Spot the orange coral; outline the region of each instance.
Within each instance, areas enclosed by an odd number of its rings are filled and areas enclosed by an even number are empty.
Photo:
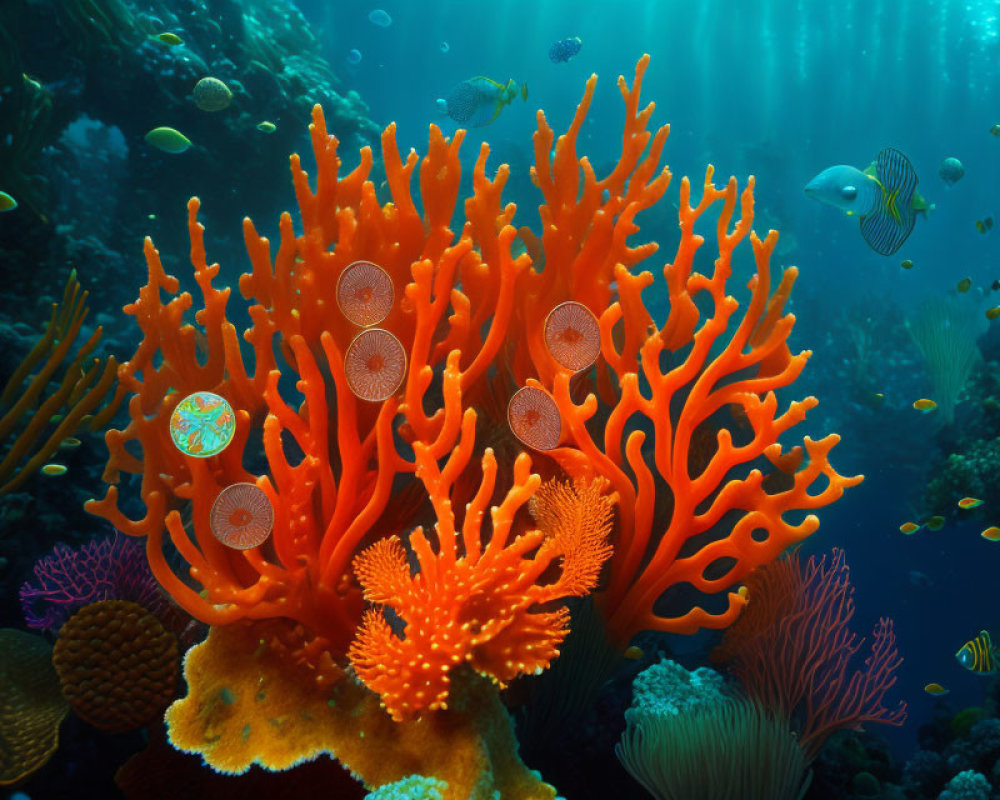
[[[380,694],[392,718],[401,720],[423,710],[447,709],[452,670],[465,663],[503,685],[518,675],[542,671],[558,654],[558,646],[568,632],[569,614],[563,606],[552,610],[552,603],[566,597],[585,595],[595,587],[601,566],[612,550],[607,543],[614,499],[601,495],[602,484],[580,488],[554,487],[533,498],[541,480],[530,472],[530,459],[522,453],[514,463],[514,483],[501,503],[491,509],[492,529],[487,542],[480,526],[495,484],[497,464],[490,448],[482,458],[482,481],[476,496],[466,509],[459,542],[450,493],[457,476],[466,468],[472,449],[471,418],[462,439],[442,469],[422,445],[415,446],[418,476],[423,480],[436,513],[436,552],[420,527],[409,536],[420,570],[411,577],[405,549],[396,536],[375,543],[355,560],[355,569],[368,601],[389,607],[406,622],[402,637],[397,636],[379,609],[368,612],[348,655],[361,681]],[[516,513],[530,499],[534,499],[540,528],[510,539]],[[540,581],[545,571],[559,559],[560,576],[548,582]]]
[[[488,683],[471,675],[459,676],[453,688],[457,696],[448,711],[397,724],[379,707],[378,698],[350,679],[329,687],[316,686],[306,665],[295,664],[289,644],[296,635],[280,620],[212,628],[206,641],[189,650],[184,663],[189,695],[171,705],[166,715],[171,744],[184,751],[200,754],[216,771],[243,774],[254,762],[273,770],[285,769],[325,753],[335,756],[371,789],[416,774],[432,776],[447,782],[446,800],[490,800],[496,791],[506,800],[551,800],[556,793],[519,761],[511,720]]]

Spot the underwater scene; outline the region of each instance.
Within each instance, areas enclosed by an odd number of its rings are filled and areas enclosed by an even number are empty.
[[[1000,217],[1000,0],[623,0],[613,3],[513,0],[0,0],[0,799],[329,800],[1000,800]]]

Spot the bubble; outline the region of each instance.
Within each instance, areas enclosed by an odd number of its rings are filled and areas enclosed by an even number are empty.
[[[392,396],[399,388],[405,376],[406,364],[406,354],[400,341],[390,332],[379,328],[371,328],[360,333],[350,344],[344,358],[345,374],[349,388],[359,399],[376,402],[382,401]]]
[[[442,41],[439,46],[440,52],[443,54],[449,53],[450,47],[447,41]]]
[[[369,21],[376,26],[386,28],[392,24],[392,20],[389,14],[385,11],[381,9],[374,9],[368,16]]]
[[[171,415],[169,423],[169,432],[174,445],[185,455],[205,458],[218,454],[228,447],[234,437],[236,426],[235,414],[230,404],[223,398],[211,392],[201,391],[189,395],[178,403]]]
[[[558,305],[549,312],[544,325],[544,337],[549,352],[560,365],[569,370],[578,371],[588,368],[595,362],[600,352],[600,332],[598,322],[593,313],[584,305],[575,301],[568,301]]]
[[[542,451],[551,450],[558,446],[562,431],[561,415],[555,402],[547,392],[535,387],[523,387],[514,394],[508,405],[508,423],[515,436],[526,446]]]
[[[259,546],[267,539],[273,529],[274,519],[274,511],[272,505],[265,492],[254,484],[245,482],[230,485],[223,489],[215,499],[210,514],[210,527],[215,538],[223,544],[233,549],[244,550]]]
[[[357,49],[351,49],[348,53],[346,58],[348,63],[356,65],[360,63],[362,59],[362,53]]]
[[[336,291],[337,303],[342,313],[353,323],[362,327],[381,323],[389,313],[392,307],[394,296],[392,280],[386,271],[379,266],[367,261],[357,261],[345,268],[338,279]]]

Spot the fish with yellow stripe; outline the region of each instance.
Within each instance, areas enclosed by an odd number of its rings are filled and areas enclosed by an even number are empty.
[[[912,232],[917,214],[925,214],[933,208],[916,190],[918,177],[908,158],[896,148],[886,147],[879,153],[875,162],[863,171],[848,165],[833,166],[820,173],[807,184],[804,191],[808,196],[842,209],[849,215],[859,215],[862,236],[873,250],[887,256],[896,252]]]
[[[979,674],[994,674],[997,669],[997,651],[992,643],[990,633],[986,630],[982,630],[977,636],[963,645],[957,652],[955,656],[961,666],[972,672]]]
[[[490,124],[497,119],[504,108],[512,103],[518,96],[523,100],[527,100],[528,88],[526,83],[519,83],[512,78],[504,84],[482,76],[478,76],[459,83],[446,98],[437,99],[438,109],[457,123],[470,127],[483,127]]]

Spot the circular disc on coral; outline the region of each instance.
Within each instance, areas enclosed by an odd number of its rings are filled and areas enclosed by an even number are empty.
[[[273,529],[274,519],[274,511],[271,503],[265,492],[252,483],[236,483],[224,488],[215,499],[210,514],[210,527],[215,538],[228,547],[240,550],[250,549],[261,545],[268,537]]]
[[[211,392],[203,391],[191,394],[178,403],[171,415],[169,425],[171,439],[176,447],[186,455],[198,457],[210,457],[223,451],[231,442],[235,433],[236,424],[234,411],[225,399]]]
[[[128,601],[106,600],[87,605],[71,617],[61,629],[53,652],[52,661],[61,682],[63,694],[78,715],[99,729],[110,732],[123,732],[137,729],[156,720],[173,697],[179,666],[179,655],[176,637],[167,631],[154,615],[140,605]]]
[[[52,647],[40,636],[13,629],[0,629],[0,754],[0,787],[17,783],[44,765],[58,747],[58,728],[69,709],[60,689],[59,679],[52,665]]]
[[[392,280],[386,271],[376,264],[366,261],[356,261],[343,270],[337,282],[336,295],[339,308],[346,318],[355,324],[364,327],[380,324],[391,311],[394,298],[394,292]]]
[[[512,431],[519,440],[528,447],[542,451],[554,449],[558,444],[561,437],[562,427],[561,415],[555,402],[549,394],[543,390],[535,387],[523,387],[514,394],[508,405],[508,422]]]
[[[350,344],[345,355],[345,371],[348,384],[352,392],[363,401],[383,401],[396,393],[403,381],[406,369],[406,353],[398,338],[388,331],[378,328],[371,328],[360,333]]]
[[[546,318],[544,326],[544,340],[551,355],[561,366],[574,372],[583,370],[591,366],[596,360],[600,352],[600,332],[597,318],[584,304],[574,301],[567,301],[558,305],[550,311]]]
[[[232,92],[224,82],[214,77],[205,77],[198,81],[193,90],[192,94],[195,104],[201,111],[214,112],[223,110],[231,104],[233,97]]]

